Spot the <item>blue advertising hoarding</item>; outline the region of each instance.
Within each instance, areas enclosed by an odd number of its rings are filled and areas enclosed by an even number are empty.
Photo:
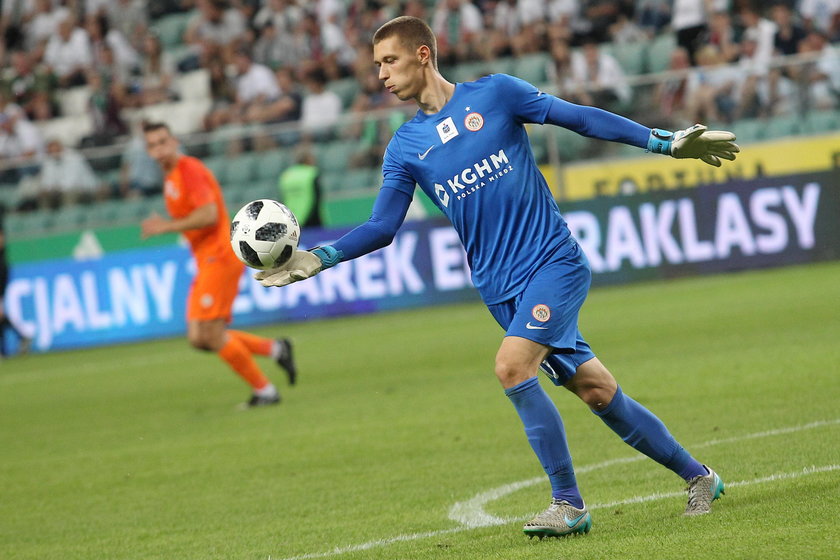
[[[831,172],[733,182],[729,184],[591,200],[561,207],[572,231],[589,257],[595,285],[799,263],[840,258],[840,175]],[[124,250],[92,261],[56,260],[16,265],[5,296],[6,311],[13,321],[33,336],[36,351],[102,345],[177,335],[185,332],[185,303],[194,271],[194,262],[185,246]],[[250,269],[242,276],[234,309],[234,326],[287,322],[478,299],[458,236],[446,221],[406,222],[391,246],[327,270],[311,279],[279,289],[265,289],[251,278]],[[308,246],[329,243],[347,230],[306,230],[303,237]]]

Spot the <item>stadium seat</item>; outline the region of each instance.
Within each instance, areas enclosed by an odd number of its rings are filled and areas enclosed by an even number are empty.
[[[837,131],[840,127],[840,112],[836,111],[829,110],[825,111],[812,111],[806,114],[803,125],[806,132],[817,134]]]
[[[602,50],[615,58],[626,75],[636,75],[644,73],[647,63],[647,57],[648,43],[641,41],[639,42],[627,43],[618,45],[607,43],[602,45]]]
[[[330,81],[327,85],[327,89],[336,93],[342,101],[342,106],[345,108],[349,107],[353,102],[357,94],[360,90],[360,86],[358,82],[355,78],[344,78],[342,79]]]
[[[192,14],[191,12],[186,12],[167,15],[154,22],[153,27],[156,30],[164,49],[174,47],[183,43],[183,36],[187,26],[188,21]]]
[[[126,199],[118,202],[112,210],[114,221],[126,224],[133,223],[137,223],[148,215],[146,208],[146,202],[142,199]]]
[[[56,138],[66,146],[77,146],[83,137],[91,135],[93,131],[92,118],[86,113],[73,115],[55,118],[48,120],[35,122],[45,140]]]
[[[319,147],[317,155],[318,167],[325,172],[340,172],[345,170],[348,166],[350,159],[358,148],[358,142],[354,140],[341,140],[328,143]]]
[[[17,203],[17,184],[0,184],[0,207],[7,209],[11,209],[15,207]]]
[[[210,97],[210,87],[209,72],[205,69],[200,69],[194,71],[179,75],[174,80],[174,86],[182,100],[201,99],[206,99]]]
[[[523,56],[516,59],[511,73],[516,76],[526,81],[538,86],[547,83],[547,66],[549,63],[549,56],[543,53],[536,53]]]
[[[786,115],[784,116],[778,116],[768,120],[765,129],[766,138],[771,139],[800,134],[806,131],[802,119],[799,115]]]
[[[55,213],[55,218],[53,222],[53,228],[57,230],[66,231],[74,230],[85,224],[88,219],[89,207],[78,205],[72,205],[63,207]]]
[[[245,153],[228,159],[226,169],[225,182],[237,184],[250,184],[256,177],[256,159],[251,153]]]
[[[571,131],[561,128],[557,128],[555,132],[557,154],[562,161],[571,162],[581,158],[581,155],[589,145],[589,139]],[[548,149],[550,150],[553,148],[549,142]]]
[[[457,82],[469,82],[497,71],[495,67],[495,61],[491,63],[483,61],[477,62],[468,62],[459,64],[453,68],[448,77]]]
[[[227,175],[228,157],[221,155],[211,156],[204,159],[204,163],[213,173],[218,182],[223,185],[227,182]]]
[[[765,128],[767,122],[760,119],[741,119],[733,123],[729,128],[736,134],[737,142],[750,143],[764,139],[766,135]]]
[[[88,106],[91,95],[91,89],[87,86],[80,86],[61,90],[57,94],[57,99],[62,115],[69,116],[86,114],[88,110]]]
[[[275,183],[281,172],[293,162],[293,156],[289,150],[276,149],[264,152],[258,152],[254,154],[255,158],[256,176],[258,180],[269,180]]]
[[[647,48],[647,71],[651,73],[657,73],[667,70],[670,65],[670,59],[673,52],[677,47],[676,40],[674,34],[666,32],[658,36],[648,43]]]

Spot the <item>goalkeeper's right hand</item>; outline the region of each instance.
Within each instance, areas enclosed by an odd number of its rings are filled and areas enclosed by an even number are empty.
[[[323,270],[336,265],[343,259],[343,253],[331,246],[314,247],[308,251],[297,250],[290,260],[282,266],[277,268],[261,271],[255,274],[254,278],[266,287],[279,287],[312,277]]]

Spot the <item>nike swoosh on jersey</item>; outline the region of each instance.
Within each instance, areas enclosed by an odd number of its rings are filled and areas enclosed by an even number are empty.
[[[545,330],[549,327],[533,325],[529,322],[526,324],[526,328],[532,330]]]
[[[432,145],[422,154],[418,153],[418,157],[420,160],[424,160],[428,154],[434,147],[434,145]]]
[[[569,528],[574,528],[587,514],[587,512],[585,512],[579,516],[575,518],[570,520],[567,516],[564,515],[564,520],[566,524]]]

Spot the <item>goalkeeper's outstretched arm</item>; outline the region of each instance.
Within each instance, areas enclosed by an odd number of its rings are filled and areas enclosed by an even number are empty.
[[[694,158],[717,167],[721,166],[721,159],[734,160],[740,149],[734,142],[736,138],[733,133],[726,131],[708,131],[705,126],[697,124],[685,130],[674,132],[658,129],[651,129],[624,117],[598,108],[573,104],[555,97],[552,102],[545,119],[545,123],[561,126],[585,136],[633,145],[655,153],[665,154],[677,158]]]
[[[308,251],[298,250],[289,262],[280,268],[259,272],[254,276],[264,286],[283,286],[312,276],[345,260],[353,259],[386,246],[392,242],[405,217],[412,200],[411,196],[404,192],[396,189],[386,187],[381,189],[374,204],[371,216],[368,221],[354,229],[342,237],[331,246],[316,247]]]

